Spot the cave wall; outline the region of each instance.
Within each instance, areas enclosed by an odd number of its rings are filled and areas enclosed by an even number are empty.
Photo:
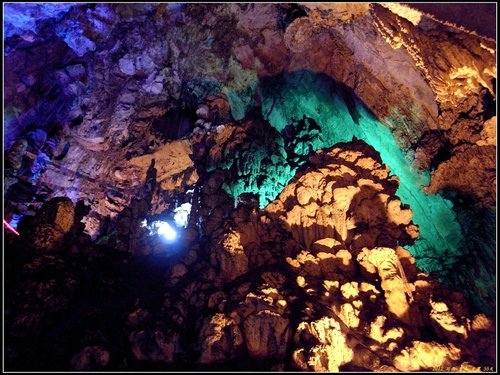
[[[414,337],[413,346],[397,342],[401,357],[368,354],[345,340],[347,314],[365,316],[362,302],[335,305],[344,315],[341,323],[307,298],[300,302],[311,310],[298,318],[285,286],[273,279],[274,294],[266,286],[239,284],[256,269],[278,264],[284,278],[296,279],[301,294],[312,284],[319,295],[319,280],[327,280],[326,301],[337,293],[327,267],[344,267],[348,280],[379,271],[357,259],[358,253],[397,254],[396,258],[427,274],[435,272],[448,287],[463,290],[473,308],[488,314],[495,313],[496,205],[496,41],[394,4],[99,4],[5,4],[4,147],[6,155],[4,194],[6,218],[14,224],[21,216],[32,217],[46,200],[62,196],[86,202],[91,211],[83,218],[86,234],[75,246],[83,249],[91,240],[131,256],[159,256],[164,246],[157,238],[152,242],[141,220],[159,218],[187,202],[193,204],[183,252],[189,256],[165,266],[171,283],[187,289],[166,298],[179,311],[167,310],[181,331],[196,309],[209,308],[191,334],[200,340],[197,349],[179,343],[179,332],[162,332],[169,339],[155,339],[163,354],[144,353],[144,344],[154,339],[146,333],[134,332],[133,350],[136,360],[174,363],[187,352],[202,365],[231,361],[245,353],[252,358],[279,358],[272,366],[294,363],[295,368],[336,371],[342,366],[359,366],[355,359],[362,357],[400,369],[429,369],[428,365],[409,366],[405,361],[422,347],[438,351],[447,365],[464,364],[469,357],[476,334],[466,328],[478,318],[470,315],[460,328],[437,328],[427,315],[417,318],[416,307],[445,314],[446,308],[428,300],[427,275],[405,281],[375,281],[374,288],[384,292],[394,334],[399,337],[396,320],[424,327],[449,345],[448,331],[461,332],[460,351],[436,345],[403,327],[401,337]],[[337,166],[342,171],[344,193],[335,195],[325,168],[332,168],[328,154],[333,146],[346,159]],[[74,238],[44,222],[39,232],[56,239],[52,247],[64,249]],[[421,302],[403,314],[390,310],[403,289]],[[23,143],[36,128],[47,132],[47,141],[41,151]],[[260,325],[270,328],[267,348],[249,339]],[[333,330],[321,349],[306,343],[308,335],[321,335],[321,329]],[[225,305],[229,286],[239,296],[232,300],[254,310],[249,314]],[[152,159],[156,170],[154,191],[145,192]],[[333,358],[328,347],[346,345],[343,359]],[[328,185],[311,185],[302,178],[305,168],[318,169],[307,177]],[[331,194],[338,207],[328,208],[320,193]],[[39,155],[35,164],[22,155],[24,148]],[[81,353],[82,358],[106,354],[94,348]],[[188,279],[199,272],[203,275],[197,285]],[[394,301],[387,283],[396,285]],[[329,250],[318,255],[325,242]],[[207,287],[213,281],[220,290]],[[261,299],[275,307],[262,306]]]
[[[461,292],[449,288],[417,267],[416,259],[403,247],[418,237],[418,229],[412,222],[412,211],[396,196],[399,180],[382,161],[380,154],[364,141],[355,140],[318,151],[302,167],[275,200],[260,210],[257,196],[242,198],[236,206],[222,185],[231,178],[222,167],[207,173],[194,198],[197,203],[178,242],[167,243],[139,228],[140,220],[147,215],[150,193],[145,201],[136,200],[119,215],[119,219],[99,241],[92,242],[79,219],[90,211],[81,202],[75,206],[68,197],[47,202],[31,222],[24,221],[19,225],[20,237],[10,237],[7,258],[8,307],[6,318],[9,369],[34,370],[50,368],[58,370],[164,370],[319,371],[429,371],[437,368],[476,371],[493,366],[496,359],[494,317],[476,312]],[[205,134],[198,142],[209,145],[215,134]],[[199,153],[197,161],[211,158],[209,150]],[[156,175],[151,165],[149,183]],[[25,355],[31,355],[32,360],[26,364]],[[154,185],[144,185],[149,193]]]

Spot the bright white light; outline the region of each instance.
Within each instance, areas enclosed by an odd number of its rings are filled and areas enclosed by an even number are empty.
[[[164,236],[164,238],[170,241],[174,240],[177,236],[176,232],[169,223],[161,221],[158,221],[154,223],[157,228],[157,233]]]
[[[184,203],[178,207],[174,210],[175,214],[174,215],[174,220],[177,226],[182,227],[186,227],[187,225],[188,219],[191,209],[191,203]]]
[[[163,236],[165,240],[169,241],[173,241],[177,238],[177,234],[175,228],[170,223],[163,221],[154,221],[149,226],[146,219],[141,222],[141,227],[146,227],[149,231],[149,235],[154,235],[158,234]]]

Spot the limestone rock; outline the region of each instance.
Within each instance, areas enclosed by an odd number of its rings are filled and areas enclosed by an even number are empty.
[[[47,205],[42,207],[42,210],[46,210],[47,219],[46,220],[50,223],[56,225],[61,228],[64,233],[69,232],[74,223],[75,207],[72,201],[68,198],[62,198],[56,199],[50,201]]]
[[[298,366],[311,371],[330,372],[338,372],[340,366],[351,361],[353,357],[353,351],[348,345],[339,325],[334,319],[326,317],[310,323],[303,323],[299,324],[294,340],[297,344],[301,344],[306,347],[310,347],[310,349],[304,352],[299,356],[297,352],[293,352]]]
[[[496,364],[496,327],[492,315],[474,314],[461,290],[469,290],[469,299],[494,311],[495,271],[495,156],[496,48],[493,41],[399,4],[47,4],[7,4],[5,8],[5,138],[9,218],[30,212],[17,226],[21,236],[6,236],[5,340],[7,370],[45,371],[56,362],[61,369],[81,371],[163,369],[347,371],[433,371],[440,369],[475,371]],[[462,227],[464,255],[448,250],[457,238],[446,230],[451,221],[432,210],[426,211],[429,223],[444,228],[442,246],[420,241],[426,222],[416,222],[423,205],[418,187],[428,184],[424,191],[449,198]],[[178,228],[178,242],[165,244],[140,224],[175,213],[182,203],[192,203],[187,227]],[[23,184],[17,173],[34,175],[24,155],[28,149],[55,155],[36,186]],[[438,281],[437,275],[424,273],[419,266],[438,269],[451,284],[464,286],[458,292]],[[402,196],[410,191],[416,197],[409,208]],[[82,199],[90,205],[88,211],[71,202]]]
[[[54,252],[61,251],[64,245],[64,232],[58,227],[48,224],[42,224],[37,226],[32,234],[34,239],[33,246],[40,250],[44,250],[50,252]]]
[[[389,310],[400,318],[403,322],[409,322],[409,307],[408,298],[412,298],[407,279],[398,257],[393,249],[385,248],[376,248],[369,251],[368,261],[375,266],[381,279],[381,286],[385,293],[386,302]]]
[[[71,359],[71,363],[75,371],[87,371],[98,370],[104,368],[110,361],[110,353],[105,349],[99,346],[86,346],[82,351],[77,354]]]
[[[311,247],[311,249],[315,252],[323,251],[324,252],[333,252],[335,247],[340,246],[341,246],[341,242],[333,238],[324,238],[314,242]]]
[[[371,247],[380,240],[394,246],[398,239],[408,241],[411,237],[411,212],[407,209],[401,209],[400,201],[395,199],[386,203],[390,194],[394,191],[391,183],[387,181],[382,185],[370,186],[364,182],[373,178],[386,169],[378,161],[376,156],[366,150],[368,156],[362,164],[350,164],[363,154],[356,146],[350,151],[345,151],[335,148],[327,153],[315,155],[313,163],[328,165],[329,169],[322,168],[321,173],[310,171],[298,176],[290,186],[295,186],[295,191],[286,189],[278,196],[281,201],[297,202],[292,209],[283,208],[279,211],[275,206],[271,206],[275,214],[284,216],[286,225],[291,228],[294,238],[306,248],[311,248],[316,241],[326,238],[332,238],[344,246],[352,246],[357,249],[367,246]],[[332,205],[324,203],[321,197],[327,193],[331,194]],[[346,172],[352,176],[349,187],[347,187]],[[331,181],[324,189],[325,181]],[[381,236],[382,226],[385,238]],[[359,142],[360,150],[363,146]]]
[[[202,364],[209,364],[220,363],[234,358],[241,349],[244,341],[240,328],[229,318],[220,313],[215,315],[211,318],[206,320],[201,329],[199,339],[200,340],[201,356],[198,361]]]
[[[212,263],[215,265],[219,265],[220,269],[220,277],[226,281],[230,281],[243,274],[248,271],[248,258],[242,245],[239,233],[235,232],[225,234],[223,241],[220,246],[212,255]]]
[[[394,362],[394,366],[401,371],[408,371],[431,370],[434,368],[452,368],[456,362],[460,357],[460,349],[452,345],[444,345],[433,342],[429,342],[413,341],[411,345],[403,350],[400,354],[395,357]]]
[[[243,332],[245,339],[245,343],[250,356],[256,359],[281,358],[285,357],[287,347],[290,336],[289,320],[276,313],[266,310],[262,310],[258,312],[250,315],[243,321]]]
[[[427,193],[435,193],[439,191],[456,191],[458,196],[464,199],[473,199],[479,206],[488,206],[493,205],[496,200],[494,193],[491,188],[494,184],[494,177],[487,171],[495,169],[495,160],[494,158],[495,148],[491,146],[474,146],[464,149],[462,152],[452,156],[449,160],[444,162],[433,172],[430,186],[426,190]],[[462,168],[465,164],[468,168]]]
[[[120,69],[124,74],[129,75],[134,75],[136,70],[135,67],[134,61],[128,58],[124,58],[126,57],[123,58],[119,60],[119,65]]]
[[[175,333],[165,333],[160,330],[156,330],[153,332],[143,330],[132,332],[129,337],[129,341],[131,342],[131,348],[134,355],[138,360],[147,360],[155,362],[160,362],[172,363],[177,355],[182,351],[180,347],[179,335]]]

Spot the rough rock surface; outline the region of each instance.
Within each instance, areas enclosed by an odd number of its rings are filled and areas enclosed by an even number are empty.
[[[63,164],[69,169],[118,185],[125,180],[134,189],[144,177],[145,166],[140,157],[164,151],[168,140],[194,127],[195,113],[201,103],[214,107],[209,96],[223,93],[229,100],[233,116],[239,120],[258,102],[257,82],[264,77],[274,76],[284,71],[307,70],[325,74],[350,88],[393,131],[402,148],[416,151],[416,166],[427,167],[426,154],[438,152],[419,141],[428,131],[439,130],[442,144],[449,142],[454,146],[446,159],[434,158],[435,167],[441,164],[441,170],[433,174],[435,191],[445,187],[439,181],[449,174],[463,169],[467,160],[457,159],[451,165],[442,162],[469,148],[461,142],[480,142],[478,136],[491,118],[495,97],[492,83],[496,76],[494,42],[488,39],[474,35],[421,14],[418,22],[406,13],[379,5],[335,4],[307,5],[298,9],[270,4],[247,5],[227,4],[144,5],[135,7],[125,4],[99,4],[41,9],[27,6],[27,15],[44,17],[49,25],[42,31],[30,23],[23,26],[13,21],[8,33],[6,56],[6,93],[7,121],[5,145],[7,149],[31,123],[46,128],[65,127],[59,145],[72,144]],[[77,176],[78,185],[56,170],[48,170],[46,181],[56,185],[52,196],[71,193],[76,198],[85,197],[98,214],[113,216],[131,201],[125,199],[115,208],[110,208],[96,191],[107,190]],[[172,181],[163,185],[166,190],[177,188],[186,179],[197,180],[189,161],[190,150],[188,146],[174,152],[176,156],[186,158],[164,176]],[[96,45],[82,55],[67,43],[73,33]],[[484,204],[491,204],[492,188],[475,198]],[[229,120],[228,105],[220,109],[220,120]],[[35,63],[26,67],[27,55],[41,56]],[[180,107],[185,109],[174,118],[168,114]],[[32,40],[22,33],[27,29],[34,35]],[[490,180],[492,175],[488,168],[481,168]],[[493,158],[494,151],[486,149],[482,152]],[[155,127],[161,126],[163,136],[159,137]],[[209,116],[206,110],[201,109],[201,118]]]
[[[172,4],[11,4],[6,7],[4,107],[6,220],[24,216],[17,227],[20,237],[5,229],[5,365],[8,370],[43,371],[297,370],[302,371],[432,371],[440,368],[474,372],[495,365],[496,225],[495,157],[496,149],[496,43],[491,40],[395,4]],[[451,200],[466,241],[461,253],[435,259],[451,265],[446,287],[437,275],[423,273],[407,248],[419,239],[411,208],[397,194],[399,181],[372,147],[358,139],[317,150],[311,146],[323,135],[320,126],[304,114],[279,131],[269,123],[275,103],[265,103],[264,90],[272,89],[280,97],[283,74],[299,74],[312,73],[339,87],[348,113],[356,124],[358,101],[391,131],[411,167],[430,174],[428,194],[440,194]],[[152,228],[156,220],[174,221],[174,213],[184,202],[192,205],[187,224],[179,225],[176,242],[165,242]],[[333,120],[338,113],[325,105],[313,108],[318,114],[326,111]],[[41,144],[30,143],[30,133],[46,134]]]
[[[431,371],[437,368],[477,369],[495,364],[495,323],[493,317],[471,311],[462,293],[448,288],[416,267],[415,259],[400,244],[412,244],[417,234],[411,220],[411,210],[403,207],[395,194],[398,184],[375,150],[362,141],[353,141],[316,153],[288,184],[278,198],[261,211],[253,200],[241,201],[235,210],[221,184],[216,184],[218,169],[203,177],[209,180],[200,186],[199,207],[213,207],[208,211],[199,209],[183,234],[182,245],[170,245],[164,254],[136,256],[143,244],[151,246],[152,239],[143,233],[132,258],[109,245],[80,247],[80,252],[68,251],[73,241],[67,241],[58,255],[41,255],[35,247],[29,254],[17,248],[24,242],[18,238],[11,239],[11,249],[20,252],[9,254],[8,284],[11,301],[6,317],[8,323],[9,363],[17,368],[28,368],[22,363],[23,353],[49,341],[57,347],[61,368],[88,369],[250,369],[320,371]],[[65,323],[81,344],[64,346],[68,338],[50,336],[62,323],[54,319],[59,314],[67,315]],[[89,293],[83,312],[75,296]],[[36,277],[49,267],[49,280],[43,282]],[[34,369],[48,364],[37,358],[30,366]],[[33,293],[15,294],[27,285]],[[195,227],[203,241],[193,240]],[[115,316],[114,322],[102,324],[108,316]],[[103,310],[100,301],[112,297]],[[32,342],[27,348],[22,344],[28,336]],[[34,217],[45,216],[42,210]],[[205,224],[198,227],[196,219]]]

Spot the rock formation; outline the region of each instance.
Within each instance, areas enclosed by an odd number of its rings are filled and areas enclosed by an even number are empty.
[[[495,41],[399,4],[111,4],[11,4],[5,6],[4,196],[5,218],[20,234],[5,229],[5,364],[7,370],[50,371],[226,371],[480,371],[495,365],[496,224],[496,46]],[[177,238],[163,239],[166,224]]]
[[[462,293],[450,290],[431,276],[420,272],[412,255],[399,244],[411,244],[418,235],[418,229],[411,222],[411,210],[403,207],[395,193],[398,184],[375,150],[362,141],[353,141],[316,153],[276,199],[263,210],[251,201],[240,202],[235,210],[220,198],[209,211],[200,210],[198,218],[204,223],[203,242],[189,241],[189,231],[197,228],[188,226],[182,248],[165,247],[166,254],[149,260],[150,256],[128,257],[127,249],[113,250],[86,243],[76,247],[76,240],[58,244],[60,252],[43,255],[38,246],[28,255],[20,248],[8,258],[22,258],[8,275],[18,281],[11,297],[13,301],[7,315],[8,337],[31,335],[31,340],[47,340],[46,335],[62,324],[51,320],[57,312],[91,316],[77,332],[81,345],[72,355],[71,364],[77,370],[120,368],[132,352],[137,365],[144,363],[167,369],[194,363],[200,369],[240,362],[253,369],[252,360],[258,360],[269,369],[316,371],[369,370],[418,371],[452,367],[465,371],[493,364],[495,360],[494,342],[495,322],[491,317],[471,311]],[[47,202],[56,213],[50,224],[39,224],[37,228],[49,225],[63,232],[73,213],[68,200]],[[115,288],[126,287],[130,296],[118,301],[131,311],[122,311],[118,305],[99,310],[95,304],[107,295],[117,297]],[[200,207],[208,207],[214,196],[225,197],[226,192],[209,181],[202,187]],[[121,317],[108,328],[91,324],[112,313],[107,309],[120,311]],[[74,311],[81,293],[92,293],[85,311]],[[116,326],[125,330],[121,333],[123,350],[111,345]],[[36,296],[15,294],[21,284],[36,292]],[[148,294],[141,285],[145,278],[158,284]],[[165,273],[166,281],[155,280],[142,272]],[[14,250],[28,230],[25,224],[20,226],[22,236],[11,242]],[[43,209],[33,221],[42,223],[47,215]],[[104,290],[89,289],[94,283],[103,283]],[[88,340],[84,331],[98,331]],[[14,346],[10,349],[16,353],[27,349]],[[75,332],[77,322],[66,322]],[[134,279],[127,273],[141,270]],[[36,276],[49,277],[49,281],[39,281]],[[218,174],[214,172],[206,178],[212,181]],[[57,270],[63,270],[67,275],[63,280]],[[151,262],[161,261],[161,266],[152,267]],[[143,234],[147,247],[152,242]],[[53,250],[51,241],[44,249]],[[74,269],[77,265],[86,271]]]

